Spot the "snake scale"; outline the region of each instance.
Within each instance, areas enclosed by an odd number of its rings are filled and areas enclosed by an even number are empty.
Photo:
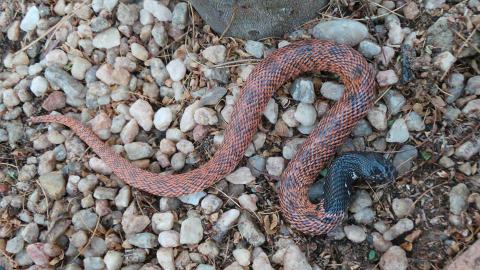
[[[393,178],[393,167],[379,155],[364,153],[353,153],[347,154],[333,162],[326,179],[325,196],[318,204],[311,203],[308,198],[308,190],[320,172],[335,154],[337,149],[347,138],[357,123],[373,105],[374,95],[374,72],[362,55],[348,46],[329,41],[308,40],[294,42],[273,52],[257,65],[244,84],[235,103],[231,119],[224,133],[224,140],[212,158],[201,167],[184,173],[173,175],[156,174],[136,167],[115,152],[79,121],[60,115],[47,115],[30,118],[32,122],[57,122],[69,127],[107,164],[118,177],[133,187],[155,195],[172,197],[197,192],[212,185],[234,170],[252,139],[262,119],[262,114],[269,100],[279,87],[302,73],[326,71],[338,74],[346,87],[343,95],[318,122],[316,126],[288,164],[281,177],[280,189],[278,189],[280,205],[283,216],[294,228],[309,234],[323,234],[332,230],[346,216],[346,207],[350,194],[351,180],[359,177],[381,182]]]

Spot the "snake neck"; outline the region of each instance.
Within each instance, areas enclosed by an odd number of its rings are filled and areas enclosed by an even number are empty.
[[[325,212],[333,214],[346,211],[351,197],[353,183],[361,179],[364,180],[379,183],[383,183],[391,181],[395,178],[396,174],[394,167],[379,154],[366,152],[350,152],[341,155],[333,161],[325,178],[324,199]]]

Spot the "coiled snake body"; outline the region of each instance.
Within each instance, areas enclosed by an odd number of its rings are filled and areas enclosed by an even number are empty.
[[[279,191],[280,206],[284,217],[295,228],[306,233],[315,234],[323,234],[334,228],[344,218],[349,195],[349,180],[345,180],[346,172],[340,165],[328,172],[325,199],[318,204],[311,204],[307,195],[309,186],[313,183],[318,173],[334,155],[338,146],[342,144],[358,121],[366,114],[374,100],[374,78],[372,70],[364,58],[352,48],[329,41],[307,40],[295,42],[272,53],[255,67],[240,92],[234,107],[231,120],[224,133],[224,141],[211,159],[200,168],[177,175],[165,175],[157,174],[137,168],[106,145],[89,129],[76,120],[63,116],[46,115],[32,118],[32,122],[58,122],[71,128],[112,170],[116,175],[131,186],[155,195],[172,197],[197,192],[212,185],[234,170],[252,139],[262,118],[262,114],[270,98],[280,86],[302,73],[309,72],[329,71],[338,74],[345,85],[345,91],[341,98],[319,122],[284,170]],[[378,156],[372,157],[377,163],[357,162],[365,159],[363,154],[351,153],[338,164],[349,163],[355,168],[364,163],[356,172],[348,173],[348,176],[357,176],[380,181],[391,177],[391,168]]]

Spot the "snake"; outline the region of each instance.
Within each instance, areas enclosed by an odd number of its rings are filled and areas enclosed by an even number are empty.
[[[274,51],[257,64],[244,83],[236,98],[231,118],[224,131],[224,139],[211,158],[201,166],[195,169],[177,174],[154,173],[138,168],[120,155],[98,138],[92,130],[77,120],[60,114],[53,114],[30,117],[32,123],[46,122],[63,124],[68,127],[96,153],[113,172],[119,178],[132,187],[157,196],[176,197],[204,190],[234,171],[244,154],[262,120],[262,115],[270,99],[282,85],[304,73],[330,72],[338,75],[345,87],[341,97],[317,123],[302,145],[298,149],[283,171],[277,191],[282,215],[293,228],[306,234],[319,235],[332,231],[345,217],[351,193],[351,186],[355,179],[361,178],[381,183],[392,180],[395,174],[393,167],[384,157],[377,153],[359,152],[346,153],[332,161],[325,179],[324,194],[319,203],[312,203],[309,198],[309,188],[316,180],[321,170],[326,167],[357,124],[373,105],[375,96],[375,83],[373,69],[363,56],[350,46],[327,40],[310,39],[295,41]]]

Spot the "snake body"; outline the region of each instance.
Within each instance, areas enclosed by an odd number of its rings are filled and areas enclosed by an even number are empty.
[[[345,85],[344,95],[331,108],[319,122],[284,170],[279,190],[280,207],[286,220],[295,228],[303,232],[313,234],[323,234],[333,229],[345,216],[345,200],[338,200],[338,196],[347,192],[345,181],[338,182],[332,174],[331,196],[318,204],[312,204],[308,199],[308,188],[314,181],[319,172],[335,154],[337,147],[343,143],[359,120],[364,116],[373,104],[374,94],[374,75],[366,60],[356,51],[350,47],[329,41],[312,40],[296,41],[273,52],[256,66],[242,88],[236,101],[231,119],[224,133],[224,141],[209,161],[201,167],[182,174],[170,175],[156,174],[136,167],[116,153],[102,141],[88,128],[78,121],[62,115],[47,115],[30,118],[32,122],[57,122],[69,127],[108,165],[117,176],[131,186],[155,195],[172,197],[197,192],[212,185],[234,170],[252,139],[262,118],[262,114],[269,100],[278,88],[301,73],[327,71],[338,74]],[[330,201],[341,206],[326,209]]]

